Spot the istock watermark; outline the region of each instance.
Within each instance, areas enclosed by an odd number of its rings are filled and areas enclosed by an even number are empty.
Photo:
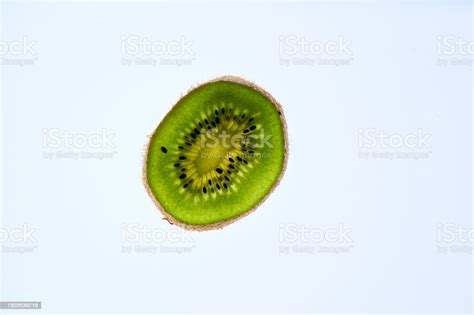
[[[217,133],[212,130],[208,130],[202,129],[199,132],[200,138],[200,148],[213,148],[222,147],[228,149],[242,147],[240,146],[244,145],[255,148],[261,148],[266,147],[273,148],[273,144],[271,143],[272,135],[266,134],[264,129],[262,128],[257,133],[245,135],[239,134],[229,133],[224,130]]]
[[[46,128],[42,130],[42,139],[43,159],[54,160],[60,159],[73,160],[110,159],[116,156],[117,152],[116,139],[116,134],[104,128],[95,132],[84,132],[74,131],[57,128]]]
[[[436,63],[439,66],[472,66],[474,58],[474,41],[466,39],[457,35],[450,34],[446,35],[438,35],[436,38],[436,52],[437,56]]]
[[[10,41],[6,40],[0,40],[0,66],[30,66],[34,65],[38,60],[37,41],[31,39],[26,35],[22,37],[22,38]]]
[[[474,228],[463,225],[452,223],[438,223],[436,226],[436,234],[437,252],[443,254],[472,254],[474,246]]]
[[[1,254],[24,254],[33,253],[37,250],[38,246],[37,234],[37,230],[26,223],[20,226],[4,227],[0,227],[0,234]]]
[[[432,145],[431,143],[432,135],[420,128],[411,132],[397,132],[374,128],[361,128],[357,130],[357,141],[358,155],[359,159],[367,160],[371,159],[388,160],[419,160],[428,159],[432,153]]]
[[[180,146],[178,146],[178,150],[184,150],[189,147],[197,148],[196,154],[192,156],[200,159],[229,159],[233,163],[233,159],[237,159],[240,162],[247,164],[249,159],[271,159],[274,155],[269,152],[263,152],[262,148],[273,148],[273,135],[267,134],[263,128],[258,128],[252,125],[250,128],[239,131],[229,131],[225,129],[214,128],[206,129],[205,128],[199,129],[195,128],[193,131],[187,130],[184,132],[185,136]]]
[[[347,66],[352,64],[354,60],[352,41],[345,39],[344,36],[340,35],[336,38],[324,41],[315,39],[310,39],[304,36],[290,35],[281,35],[279,38],[279,65],[284,66]]]
[[[175,39],[169,40],[156,39],[146,35],[134,34],[129,35],[122,35],[121,40],[121,47],[122,57],[121,64],[126,67],[135,66],[191,66],[196,60],[196,54],[194,46],[194,42],[183,35]]]
[[[174,227],[169,227],[165,228],[159,227],[154,227],[137,223],[123,223],[121,227],[121,244],[122,242],[121,252],[126,255],[141,254],[149,254],[153,255],[160,254],[190,254],[195,248],[195,241],[190,231],[185,230]]]
[[[341,254],[348,253],[354,248],[354,242],[352,238],[352,229],[341,223],[333,227],[319,227],[293,223],[279,224],[279,252],[281,255],[296,254]]]

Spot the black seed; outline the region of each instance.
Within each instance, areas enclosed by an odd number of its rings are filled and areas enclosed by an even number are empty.
[[[231,169],[235,169],[235,167],[231,164],[229,164],[229,166]]]
[[[223,185],[226,190],[228,187],[226,183],[223,184]]]
[[[185,190],[189,185],[189,183],[186,183],[183,187]]]
[[[218,124],[220,123],[219,117],[216,117],[215,121],[217,125]]]
[[[241,116],[242,120],[245,116],[245,114],[242,114]]]
[[[186,160],[186,157],[182,156],[180,156],[179,159],[182,160]]]
[[[197,135],[201,134],[200,133],[198,129],[196,128],[194,128],[194,133]]]
[[[230,181],[230,179],[226,176],[224,176],[227,181]]]
[[[167,153],[168,152],[166,148],[165,147],[161,147],[161,151],[164,153]]]
[[[240,146],[243,148],[245,148],[246,144],[245,143]]]
[[[192,146],[192,144],[188,142],[186,142],[186,145],[191,146]]]
[[[248,164],[248,161],[244,160],[243,159],[244,164]]]
[[[248,133],[249,131],[250,130],[246,129],[242,132],[244,133]]]
[[[178,146],[179,151],[180,150],[183,150],[185,148],[181,146]]]
[[[199,122],[200,129],[201,128],[203,128],[203,126],[201,122]]]
[[[278,111],[278,114],[281,115],[281,113],[282,112]]]
[[[215,127],[216,127],[216,125],[215,121],[212,121],[212,126]]]
[[[229,170],[227,170],[227,174],[229,174],[229,175],[233,173]]]
[[[208,120],[206,119],[205,118],[205,123],[208,124],[209,124]]]
[[[186,171],[186,168],[182,168],[181,170],[182,172]]]
[[[222,107],[221,111],[224,115],[225,112],[225,109],[223,108]]]
[[[253,122],[254,120],[254,118],[251,118],[250,117],[249,122]]]
[[[209,186],[210,185],[212,185],[212,182],[210,178],[208,181]]]
[[[255,130],[256,128],[256,126],[254,125],[250,127],[250,130]]]
[[[219,184],[216,184],[216,187],[219,191],[221,189]]]
[[[238,156],[237,157],[238,161],[242,162],[242,158]]]
[[[230,157],[228,158],[230,162],[234,163],[235,161],[231,158]]]
[[[207,191],[206,187],[203,187],[203,192],[206,193],[207,193]]]
[[[255,152],[251,150],[247,152],[251,153],[249,154],[253,154]]]
[[[197,138],[195,137],[197,136],[193,133],[190,134],[193,139]]]
[[[219,113],[217,109],[215,111],[215,115],[218,115]]]
[[[178,177],[181,179],[182,179],[186,178],[186,174],[182,174]]]
[[[179,167],[181,165],[179,163],[175,163],[174,166],[175,167]]]
[[[217,173],[222,174],[223,172],[224,171],[220,168],[216,168]]]

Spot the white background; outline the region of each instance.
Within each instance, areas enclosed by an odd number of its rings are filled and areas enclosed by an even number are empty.
[[[454,36],[472,43],[472,11],[470,3],[441,1],[435,4],[305,3],[128,3],[104,4],[82,3],[3,3],[1,21],[3,42],[19,41],[25,36],[34,43],[34,53],[22,57],[34,60],[33,66],[2,65],[2,226],[9,231],[27,224],[34,232],[36,249],[29,253],[2,253],[2,301],[30,300],[43,302],[42,312],[325,312],[329,313],[420,312],[472,313],[472,262],[471,253],[439,253],[437,226],[450,223],[471,229],[472,66],[438,64],[437,36]],[[124,239],[123,228],[132,224],[185,237],[189,235],[163,222],[140,182],[143,153],[147,138],[176,100],[192,86],[221,75],[239,75],[264,87],[284,106],[289,131],[290,155],[286,176],[276,191],[254,214],[220,231],[193,234],[177,242],[173,237],[148,243],[142,238],[136,245]],[[391,148],[387,151],[422,151],[429,156],[421,160],[407,159],[360,158],[359,129],[404,135],[421,132],[430,135],[430,149]],[[123,66],[123,58],[135,59],[122,50],[122,37],[135,35],[161,42],[177,41],[183,36],[190,42],[194,55],[154,55],[150,58],[191,59],[191,65]],[[281,41],[284,36],[324,43],[342,38],[350,43],[350,56],[296,53],[300,57],[350,60],[348,65],[281,65],[281,59],[293,58],[282,53]],[[101,133],[104,128],[113,138],[115,148],[54,148],[44,144],[44,132],[53,129],[81,136]],[[328,231],[344,225],[353,242],[333,243],[329,240],[290,243],[281,239],[282,230],[294,226]],[[96,159],[45,158],[44,153],[60,151],[113,152],[112,158]],[[123,253],[124,246],[135,245],[188,249],[187,253]],[[321,245],[348,250],[339,254],[317,252]],[[293,246],[314,248],[314,253],[293,252]],[[3,244],[12,247],[31,246],[7,241]],[[281,246],[291,246],[290,254],[281,253]]]

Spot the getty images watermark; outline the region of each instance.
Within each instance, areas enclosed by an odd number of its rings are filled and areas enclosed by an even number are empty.
[[[21,67],[26,66],[31,66],[36,64],[38,60],[37,41],[31,39],[26,35],[18,39],[7,41],[9,40],[0,40],[0,66],[17,66]]]
[[[432,135],[422,129],[418,129],[410,132],[396,132],[374,128],[361,128],[357,130],[357,139],[358,155],[359,159],[367,160],[371,159],[388,160],[422,160],[430,158],[432,153],[431,148],[432,148],[431,141]]]
[[[1,254],[29,254],[34,253],[38,248],[37,229],[25,223],[20,226],[0,227],[0,234]]]
[[[336,38],[323,41],[295,35],[281,35],[279,38],[279,64],[286,67],[293,66],[347,66],[352,64],[354,60],[352,41],[346,39],[341,35]]]
[[[439,66],[472,66],[474,58],[474,41],[466,39],[460,36],[450,34],[446,35],[438,35],[436,38],[436,64]]]
[[[157,255],[158,254],[188,254],[193,252],[195,248],[195,241],[190,232],[173,226],[171,226],[164,228],[151,226],[133,222],[134,223],[123,223],[121,227],[121,250],[122,254],[130,255],[141,254]]]
[[[438,223],[436,226],[436,234],[437,252],[443,254],[472,254],[474,246],[474,228],[463,225],[452,223]]]
[[[354,242],[352,238],[352,229],[339,222],[338,226],[328,227],[318,227],[301,224],[291,223],[280,224],[279,231],[279,251],[280,255],[299,254],[308,254],[312,255],[317,254],[343,254],[348,253],[354,248]]]
[[[105,128],[92,132],[82,132],[56,128],[46,128],[42,130],[42,137],[43,159],[52,160],[95,160],[112,159],[117,155],[116,138],[116,134]]]
[[[121,40],[121,51],[122,55],[121,64],[126,67],[135,66],[150,66],[154,67],[161,66],[191,66],[196,60],[196,55],[193,41],[182,35],[177,38],[169,40],[156,39],[149,36],[136,34],[122,35]]]

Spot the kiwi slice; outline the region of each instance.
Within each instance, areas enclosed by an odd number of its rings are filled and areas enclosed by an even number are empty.
[[[149,194],[166,219],[171,223],[190,230],[205,230],[221,228],[247,215],[259,206],[270,194],[281,179],[286,167],[288,151],[286,125],[282,108],[270,94],[258,86],[239,77],[225,76],[205,83],[193,89],[179,100],[162,121],[151,136],[145,158],[144,171],[144,183]]]

